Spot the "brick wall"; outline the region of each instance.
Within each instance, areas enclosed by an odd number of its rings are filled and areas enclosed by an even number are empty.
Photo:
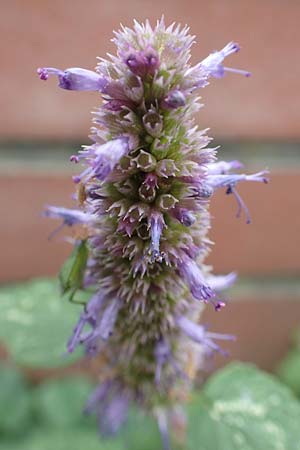
[[[211,126],[213,135],[232,138],[271,139],[300,139],[299,119],[300,111],[299,81],[300,77],[300,60],[297,55],[300,38],[300,2],[295,0],[251,0],[165,0],[161,1],[145,0],[89,0],[85,2],[78,0],[11,0],[1,5],[0,25],[4,36],[2,40],[0,98],[5,111],[0,122],[0,136],[4,139],[28,139],[37,138],[72,139],[85,137],[90,124],[89,112],[98,102],[98,96],[92,93],[59,92],[55,87],[55,81],[51,80],[47,86],[39,80],[35,73],[36,68],[44,65],[64,68],[78,66],[94,68],[97,54],[104,56],[107,51],[115,51],[110,41],[113,29],[117,29],[120,22],[131,26],[133,17],[142,20],[148,17],[153,23],[164,13],[168,23],[174,21],[190,24],[192,33],[198,38],[193,50],[193,62],[197,61],[206,56],[210,51],[221,47],[230,40],[236,40],[243,46],[240,54],[231,57],[229,65],[250,69],[254,75],[249,80],[232,74],[223,80],[217,80],[202,93],[207,107],[200,113],[199,120],[204,127]]]

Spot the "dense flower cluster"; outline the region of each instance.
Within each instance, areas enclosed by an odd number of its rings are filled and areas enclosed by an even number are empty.
[[[78,210],[48,206],[47,216],[62,219],[65,225],[71,226],[77,223],[86,229],[86,239],[76,242],[73,258],[73,277],[64,288],[74,296],[78,288],[93,291],[91,298],[85,305],[67,346],[70,353],[79,345],[84,346],[86,354],[104,359],[109,369],[100,374],[101,383],[88,402],[86,410],[98,413],[100,430],[104,433],[114,433],[125,420],[130,403],[134,401],[152,410],[173,405],[184,398],[198,369],[202,367],[205,353],[215,351],[224,353],[216,341],[229,340],[234,337],[209,331],[198,322],[204,304],[211,304],[217,311],[225,305],[218,292],[234,283],[235,275],[213,276],[203,262],[208,252],[210,243],[207,234],[210,224],[208,208],[210,198],[217,189],[222,188],[237,198],[240,213],[243,208],[250,222],[248,210],[236,190],[237,183],[244,181],[266,182],[265,172],[248,175],[231,173],[243,166],[237,161],[216,161],[216,149],[208,147],[211,139],[195,125],[193,116],[200,108],[199,89],[208,85],[210,77],[221,78],[228,71],[248,76],[249,72],[223,66],[224,59],[240,49],[233,41],[194,66],[189,65],[190,49],[195,37],[188,35],[188,28],[172,25],[167,28],[161,19],[153,30],[149,23],[134,23],[133,30],[125,27],[114,35],[118,54],[108,60],[100,59],[95,71],[76,68],[61,70],[54,68],[37,69],[42,81],[53,75],[58,77],[59,87],[70,90],[92,90],[101,93],[103,103],[95,112],[91,134],[92,143],[71,157],[71,162],[84,164],[83,171],[73,179],[78,186]]]

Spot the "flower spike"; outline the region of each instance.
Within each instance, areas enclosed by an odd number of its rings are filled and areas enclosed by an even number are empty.
[[[105,435],[115,434],[126,420],[130,405],[135,402],[157,417],[165,450],[170,450],[168,426],[179,403],[188,395],[198,371],[205,370],[204,353],[218,352],[227,355],[217,342],[235,339],[230,335],[211,332],[199,323],[202,310],[209,303],[219,312],[226,304],[218,297],[219,293],[233,284],[236,278],[235,272],[215,277],[205,262],[211,243],[208,236],[210,225],[209,203],[216,190],[224,188],[226,193],[234,195],[238,202],[238,216],[243,208],[249,221],[249,212],[236,190],[237,183],[246,181],[267,183],[267,171],[250,174],[234,173],[243,167],[239,161],[216,161],[217,148],[210,147],[211,138],[194,124],[194,114],[201,106],[197,90],[208,85],[211,77],[222,78],[228,71],[248,76],[249,72],[224,66],[225,58],[239,51],[239,45],[231,41],[221,50],[213,53],[195,66],[190,65],[190,49],[194,41],[187,27],[166,26],[162,17],[153,28],[147,20],[143,25],[135,21],[132,29],[124,27],[115,34],[116,55],[108,55],[108,59],[100,59],[95,71],[77,68],[63,70],[49,67],[37,69],[42,81],[55,75],[61,88],[76,91],[98,91],[101,103],[94,112],[89,144],[70,157],[70,161],[80,167],[73,179],[77,186],[78,209],[48,206],[45,215],[62,221],[62,226],[82,227],[84,239],[79,241],[60,276],[63,292],[69,292],[71,300],[79,288],[85,290],[91,298],[83,307],[67,345],[70,354],[79,346],[99,365],[100,384],[87,402],[85,413],[96,413],[100,432]]]

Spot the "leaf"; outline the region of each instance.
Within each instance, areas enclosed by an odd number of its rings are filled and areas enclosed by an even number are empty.
[[[57,428],[65,427],[69,427],[92,422],[82,412],[84,406],[93,388],[93,384],[85,377],[74,376],[61,380],[53,380],[45,382],[39,386],[34,391],[34,409],[39,422],[45,426],[52,426]],[[94,430],[96,433],[96,426],[93,420]]]
[[[131,450],[161,450],[161,440],[157,425],[155,420],[151,417],[139,409],[132,407],[130,411],[128,421],[124,427],[120,432],[120,439],[124,442],[126,449]]]
[[[189,408],[188,450],[300,450],[300,404],[286,387],[282,385],[272,376],[260,371],[253,366],[235,363],[228,366],[212,377],[205,386],[203,393],[196,396]]]
[[[6,440],[0,443],[0,450],[124,450],[124,448],[120,441],[116,439],[112,440],[102,440],[93,429],[63,429],[51,429],[43,428],[32,433],[25,439]]]
[[[300,353],[298,349],[290,351],[283,361],[281,363],[277,371],[277,373],[281,381],[289,387],[296,395],[300,397]]]
[[[78,306],[65,303],[61,299],[57,283],[46,279],[39,279],[28,282],[4,287],[0,289],[0,337],[16,362],[22,365],[34,367],[55,367],[68,365],[81,355],[80,351],[71,356],[66,355],[66,344],[80,313]]]
[[[21,434],[26,430],[32,419],[31,412],[29,393],[23,377],[15,368],[2,364],[0,366],[0,432],[6,434]]]
[[[60,285],[63,295],[69,292],[69,300],[73,300],[74,295],[78,289],[82,289],[84,275],[87,263],[88,257],[88,250],[87,245],[85,240],[81,240],[79,244],[75,246],[70,256],[63,265],[59,274]]]

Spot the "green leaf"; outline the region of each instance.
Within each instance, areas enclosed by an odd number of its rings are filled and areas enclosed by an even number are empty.
[[[6,440],[0,443],[0,450],[124,450],[123,446],[118,439],[110,440],[102,440],[97,434],[95,430],[83,429],[59,429],[55,430],[46,428],[44,429],[37,430],[25,439],[15,440]]]
[[[63,295],[69,292],[69,300],[73,300],[74,295],[78,289],[82,289],[83,280],[88,258],[88,250],[87,245],[85,240],[81,240],[79,244],[75,246],[70,256],[63,265],[59,274],[60,284]]]
[[[289,387],[296,395],[300,397],[300,353],[298,349],[290,351],[283,361],[281,363],[277,371],[277,373],[281,381]]]
[[[231,364],[216,374],[206,383],[202,394],[198,394],[190,406],[189,413],[188,450],[300,450],[300,404],[288,389],[282,385],[272,376],[260,371],[253,366],[241,364]]]
[[[66,355],[66,343],[72,331],[80,313],[78,306],[69,304],[61,300],[57,283],[44,279],[38,279],[30,282],[7,286],[0,289],[0,337],[16,362],[22,365],[34,367],[55,367],[68,365],[81,355],[80,350],[71,356]]]
[[[161,440],[156,421],[151,417],[145,414],[144,412],[137,408],[132,407],[130,411],[128,421],[120,433],[120,439],[124,442],[126,449],[131,450],[161,450]]]
[[[34,409],[39,423],[49,427],[50,426],[56,427],[56,429],[63,427],[69,427],[91,422],[90,418],[86,418],[82,412],[84,406],[93,389],[93,385],[86,377],[73,377],[75,376],[60,380],[53,380],[45,382],[34,390]],[[96,429],[94,421],[93,422],[95,433]]]
[[[21,374],[13,367],[2,364],[0,366],[0,432],[6,434],[21,434],[26,430],[32,419],[29,394],[26,384]]]

